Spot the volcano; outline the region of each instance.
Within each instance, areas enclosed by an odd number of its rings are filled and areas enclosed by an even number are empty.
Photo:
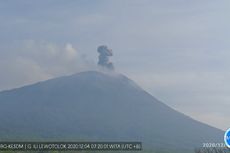
[[[53,79],[20,88],[0,92],[0,140],[76,140],[99,141],[141,141],[144,148],[156,148],[193,149],[200,146],[204,143],[209,143],[222,142],[224,132],[218,129],[197,121],[171,108],[155,98],[144,90],[134,82],[125,76],[114,72],[108,72],[88,71]]]

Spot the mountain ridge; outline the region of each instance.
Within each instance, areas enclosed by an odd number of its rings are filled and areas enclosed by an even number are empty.
[[[0,129],[6,129],[12,133],[11,127],[16,127],[13,133],[18,136],[22,136],[28,133],[38,135],[48,139],[51,138],[57,138],[72,137],[74,132],[78,138],[105,140],[137,140],[142,141],[146,146],[153,147],[180,148],[191,149],[195,147],[200,146],[207,141],[214,142],[221,142],[223,131],[211,126],[195,120],[188,116],[175,110],[158,100],[124,75],[110,72],[87,71],[68,76],[61,77],[44,81],[34,84],[11,90],[0,92],[0,103],[2,107],[0,109],[0,120],[6,126],[0,125]],[[0,138],[4,139],[4,135],[0,133]],[[15,122],[10,122],[6,119],[9,119]]]

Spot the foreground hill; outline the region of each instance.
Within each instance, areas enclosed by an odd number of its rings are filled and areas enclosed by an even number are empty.
[[[51,140],[55,139],[60,140],[80,140],[123,141],[142,141],[145,148],[191,149],[201,146],[205,142],[222,142],[223,136],[223,131],[217,129],[197,121],[174,110],[161,102],[146,92],[129,79],[121,74],[105,73],[93,71],[84,72],[69,76],[53,79],[16,89],[0,92],[0,140],[28,140],[31,138],[41,138],[47,140]]]

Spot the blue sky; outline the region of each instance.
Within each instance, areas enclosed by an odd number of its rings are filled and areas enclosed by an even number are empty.
[[[230,83],[228,79],[230,75],[229,45],[230,39],[230,17],[229,0],[218,1],[214,0],[193,1],[177,0],[173,1],[169,0],[158,1],[152,0],[70,0],[42,0],[38,1],[32,0],[17,1],[9,0],[0,2],[0,21],[0,90],[9,89],[59,76],[66,75],[81,71],[95,69],[98,55],[96,49],[98,45],[105,44],[114,50],[114,55],[111,59],[116,67],[116,71],[124,73],[153,95],[175,109],[191,116],[196,119],[222,129],[227,129],[230,125],[229,113],[230,103]]]

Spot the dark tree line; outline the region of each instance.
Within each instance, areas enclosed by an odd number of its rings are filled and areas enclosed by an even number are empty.
[[[230,148],[223,148],[211,147],[209,148],[199,148],[195,149],[195,153],[230,153]]]

